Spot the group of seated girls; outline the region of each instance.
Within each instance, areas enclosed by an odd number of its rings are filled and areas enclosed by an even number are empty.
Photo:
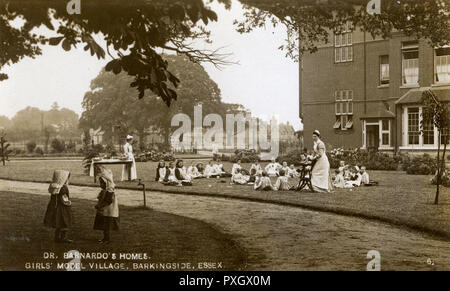
[[[370,180],[365,166],[361,166],[361,168],[355,165],[355,166],[346,165],[344,161],[340,161],[339,168],[335,170],[335,176],[333,182],[333,186],[337,188],[350,188],[362,186],[364,185],[369,186],[376,184],[376,182]]]
[[[244,185],[254,185],[254,189],[265,191],[271,190],[278,191],[292,190],[295,188],[289,182],[289,178],[294,178],[300,176],[297,170],[292,164],[290,168],[285,161],[282,165],[273,160],[263,169],[258,162],[252,164],[249,170],[244,169],[241,165],[241,161],[239,160],[233,165],[231,173],[231,184]],[[272,183],[270,176],[277,177],[275,184]]]
[[[170,162],[166,165],[164,161],[159,161],[156,171],[156,175],[155,180],[165,185],[176,186],[193,186],[193,180],[201,178],[224,177],[231,176],[223,170],[223,166],[224,165],[210,161],[204,168],[203,163],[199,163],[193,162],[187,169],[184,165],[183,160],[179,160],[175,162],[177,163]]]

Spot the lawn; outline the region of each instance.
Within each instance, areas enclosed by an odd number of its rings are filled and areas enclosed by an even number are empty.
[[[123,263],[123,270],[142,270],[146,267],[150,267],[149,263],[159,263],[163,264],[157,269],[185,269],[187,265],[181,265],[181,263],[190,263],[191,267],[197,268],[199,262],[222,262],[223,270],[241,270],[246,268],[246,252],[240,247],[228,236],[220,232],[208,224],[198,220],[142,208],[121,205],[120,209],[121,219],[121,230],[112,234],[112,243],[108,245],[99,244],[97,240],[102,236],[101,232],[92,230],[93,221],[95,214],[94,201],[72,198],[74,224],[70,237],[76,241],[72,244],[59,244],[53,242],[53,230],[43,226],[43,219],[48,201],[41,196],[14,192],[0,191],[0,198],[2,210],[0,214],[0,270],[15,270],[38,269],[48,263],[53,263],[49,268],[53,270],[59,270],[57,263],[68,263],[70,259],[64,259],[63,253],[73,250],[77,250],[81,253],[86,253],[129,254],[131,249],[135,253],[146,253],[149,258],[143,260],[126,258],[121,260],[111,260],[110,257],[104,260],[82,260],[87,270],[101,270],[99,265],[90,267],[89,263]],[[58,258],[54,260],[44,258],[44,253],[52,251]],[[180,265],[174,267],[171,263],[180,263]],[[143,265],[132,265],[139,262]]]
[[[148,190],[166,191],[174,193],[206,195],[263,201],[280,204],[302,206],[310,209],[375,219],[432,233],[450,239],[449,219],[450,215],[450,188],[441,188],[440,205],[432,205],[435,187],[429,184],[430,176],[412,176],[400,171],[369,171],[371,178],[379,182],[379,186],[337,190],[333,193],[285,192],[262,192],[254,191],[251,186],[229,185],[229,179],[196,179],[193,187],[175,187],[162,185],[154,181],[156,164],[152,162],[137,163],[138,177],[142,179]],[[12,161],[5,167],[0,167],[0,178],[29,181],[44,182],[49,182],[54,169],[66,169],[71,171],[71,183],[78,185],[95,185],[92,177],[84,175],[80,161]],[[135,182],[119,182],[121,173],[121,166],[111,166],[118,186],[131,189],[140,189]],[[228,172],[231,168],[231,163],[225,163],[224,167]],[[185,159],[185,165],[189,165],[190,161]]]

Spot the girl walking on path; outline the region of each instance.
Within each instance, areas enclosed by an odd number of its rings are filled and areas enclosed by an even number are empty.
[[[47,227],[55,228],[54,242],[61,242],[72,243],[72,240],[68,239],[67,234],[72,225],[71,201],[69,199],[69,191],[68,187],[70,172],[63,170],[55,170],[53,174],[52,182],[49,186],[48,190],[51,196],[44,218],[44,223]]]
[[[115,193],[115,185],[113,180],[113,176],[112,171],[104,167],[100,167],[98,176],[101,189],[102,189],[98,196],[98,202],[96,206],[97,212],[94,223],[94,230],[102,230],[104,235],[103,239],[99,240],[100,243],[108,243],[111,241],[110,234],[111,230],[119,230],[119,211],[117,195]]]

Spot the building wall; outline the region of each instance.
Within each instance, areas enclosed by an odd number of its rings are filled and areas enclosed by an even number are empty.
[[[363,122],[360,118],[367,114],[373,113],[387,104],[390,111],[398,117],[391,120],[391,147],[401,146],[402,140],[402,119],[399,113],[400,109],[395,107],[395,102],[412,88],[402,87],[402,42],[415,39],[398,34],[387,40],[379,39],[372,39],[371,35],[366,34],[366,44],[364,49],[364,34],[358,31],[353,33],[353,61],[344,63],[334,63],[334,45],[330,34],[330,44],[322,45],[316,53],[303,55],[301,70],[300,107],[301,117],[304,125],[305,147],[312,148],[311,134],[317,128],[322,134],[323,140],[334,147],[354,148],[363,146]],[[335,102],[334,90],[353,90],[353,128],[345,131],[332,129],[336,119],[334,106]],[[434,83],[434,50],[424,41],[419,41],[419,86],[428,86]],[[386,86],[380,86],[379,79],[379,59],[381,55],[389,55],[390,75],[390,84]]]

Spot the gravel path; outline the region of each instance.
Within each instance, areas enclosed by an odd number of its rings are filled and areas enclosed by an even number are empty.
[[[155,192],[147,193],[147,200],[151,207],[156,210],[202,220],[233,236],[236,241],[248,251],[249,270],[365,270],[369,260],[366,256],[369,250],[377,250],[381,255],[381,270],[450,270],[450,243],[429,236],[384,224],[361,219],[305,210],[299,208],[218,198],[177,195]],[[0,180],[0,190],[29,193],[47,196],[47,184]],[[142,193],[137,191],[118,190],[120,205],[135,206],[142,203]],[[94,200],[99,189],[88,187],[79,187],[71,186],[71,196],[75,198]]]

